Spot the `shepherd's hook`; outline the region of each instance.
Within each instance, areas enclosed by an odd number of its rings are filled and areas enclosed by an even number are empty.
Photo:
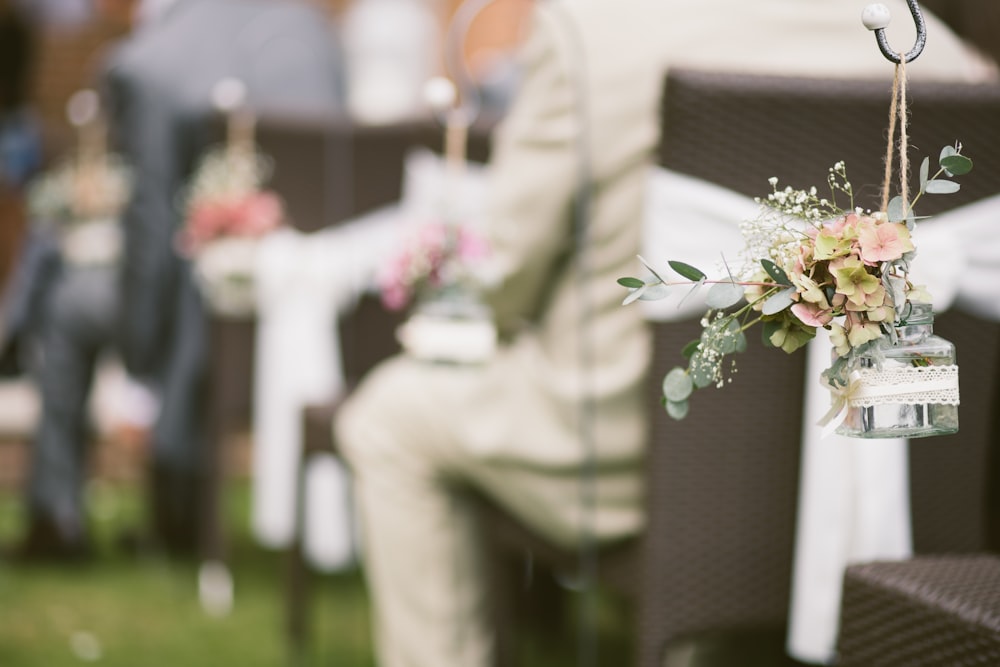
[[[902,56],[889,47],[885,33],[885,29],[888,25],[890,20],[890,10],[882,3],[869,5],[863,10],[862,20],[865,26],[876,33],[876,39],[880,50],[887,59],[894,63],[910,62],[917,58],[923,50],[926,42],[926,24],[922,13],[916,0],[907,0],[908,7],[915,23],[917,34],[915,45],[909,52]]]

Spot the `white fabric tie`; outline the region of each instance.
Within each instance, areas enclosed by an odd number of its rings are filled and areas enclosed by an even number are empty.
[[[302,449],[301,413],[306,405],[332,400],[344,389],[337,321],[366,292],[374,288],[376,274],[401,237],[404,227],[439,219],[444,202],[451,201],[460,220],[481,220],[486,184],[484,166],[470,163],[463,172],[461,183],[449,182],[445,162],[425,148],[412,151],[406,158],[401,200],[338,226],[307,234],[284,228],[262,238],[257,254],[254,279],[257,290],[256,376],[254,385],[253,426],[254,437],[251,522],[254,534],[263,545],[274,548],[286,547],[295,534],[295,503],[298,467]],[[335,457],[321,457],[305,474],[304,544],[306,556],[318,570],[332,571],[350,565],[357,553],[347,472]]]

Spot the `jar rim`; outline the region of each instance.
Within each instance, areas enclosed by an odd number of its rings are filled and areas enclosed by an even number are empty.
[[[904,313],[899,318],[896,324],[897,327],[902,326],[928,324],[933,323],[934,319],[933,304],[926,302],[912,302],[908,301],[904,309]]]

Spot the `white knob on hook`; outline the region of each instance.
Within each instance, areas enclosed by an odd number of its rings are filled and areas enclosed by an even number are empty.
[[[95,120],[98,114],[100,103],[98,95],[94,90],[88,89],[84,89],[73,94],[68,101],[66,109],[67,118],[70,124],[75,127],[82,127],[89,124]]]
[[[450,110],[455,106],[457,98],[457,92],[455,86],[452,81],[445,77],[440,76],[431,78],[425,83],[423,92],[425,101],[432,109],[438,112],[444,112]]]
[[[245,103],[247,95],[247,90],[246,86],[240,79],[229,77],[220,80],[213,86],[211,94],[213,103],[218,110],[225,112],[233,112]]]
[[[888,7],[881,3],[874,3],[865,7],[862,14],[862,21],[865,27],[869,30],[875,30],[884,29],[889,25],[891,18],[891,13]]]

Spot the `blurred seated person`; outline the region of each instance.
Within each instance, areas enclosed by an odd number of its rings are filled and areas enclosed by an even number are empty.
[[[0,375],[19,375],[23,370],[21,335],[26,324],[23,308],[16,306],[13,283],[19,282],[17,275],[28,269],[22,266],[25,241],[24,188],[29,179],[36,173],[41,161],[41,135],[29,98],[35,39],[34,30],[23,10],[9,0],[0,0]]]
[[[213,89],[222,78],[240,78],[245,84],[251,109],[332,114],[342,106],[341,73],[332,29],[321,11],[307,2],[271,0],[152,0],[132,7],[142,22],[107,57],[104,74],[105,91],[110,102],[110,133],[131,170],[130,194],[121,215],[122,246],[111,290],[103,288],[106,276],[89,280],[78,276],[52,291],[42,344],[57,350],[47,354],[45,374],[63,381],[41,382],[49,387],[30,484],[30,527],[23,546],[28,553],[75,556],[87,548],[87,528],[80,483],[85,474],[83,409],[91,380],[94,349],[110,337],[131,376],[154,394],[158,409],[148,437],[150,526],[139,542],[178,555],[194,554],[199,537],[199,495],[203,479],[204,416],[207,348],[205,315],[189,262],[177,253],[177,234],[182,221],[181,195],[194,166],[212,138]],[[121,0],[103,0],[101,7],[119,16]]]
[[[487,587],[469,489],[484,495],[553,543],[569,548],[590,540],[605,544],[637,535],[643,526],[642,459],[647,436],[643,379],[650,361],[649,334],[640,309],[622,307],[623,290],[615,281],[637,269],[645,176],[658,136],[658,105],[666,68],[681,65],[761,73],[892,78],[892,67],[879,52],[858,11],[827,0],[621,0],[578,0],[537,3],[523,56],[521,86],[495,138],[486,229],[501,280],[490,298],[503,342],[491,360],[480,365],[427,364],[399,355],[376,368],[343,406],[335,427],[338,443],[354,472],[364,534],[366,574],[372,596],[378,664],[384,667],[490,666],[494,640],[488,620]],[[910,70],[912,76],[972,80],[992,73],[936,20],[928,16],[930,38],[923,56]],[[907,6],[900,0],[890,4],[904,29]]]

